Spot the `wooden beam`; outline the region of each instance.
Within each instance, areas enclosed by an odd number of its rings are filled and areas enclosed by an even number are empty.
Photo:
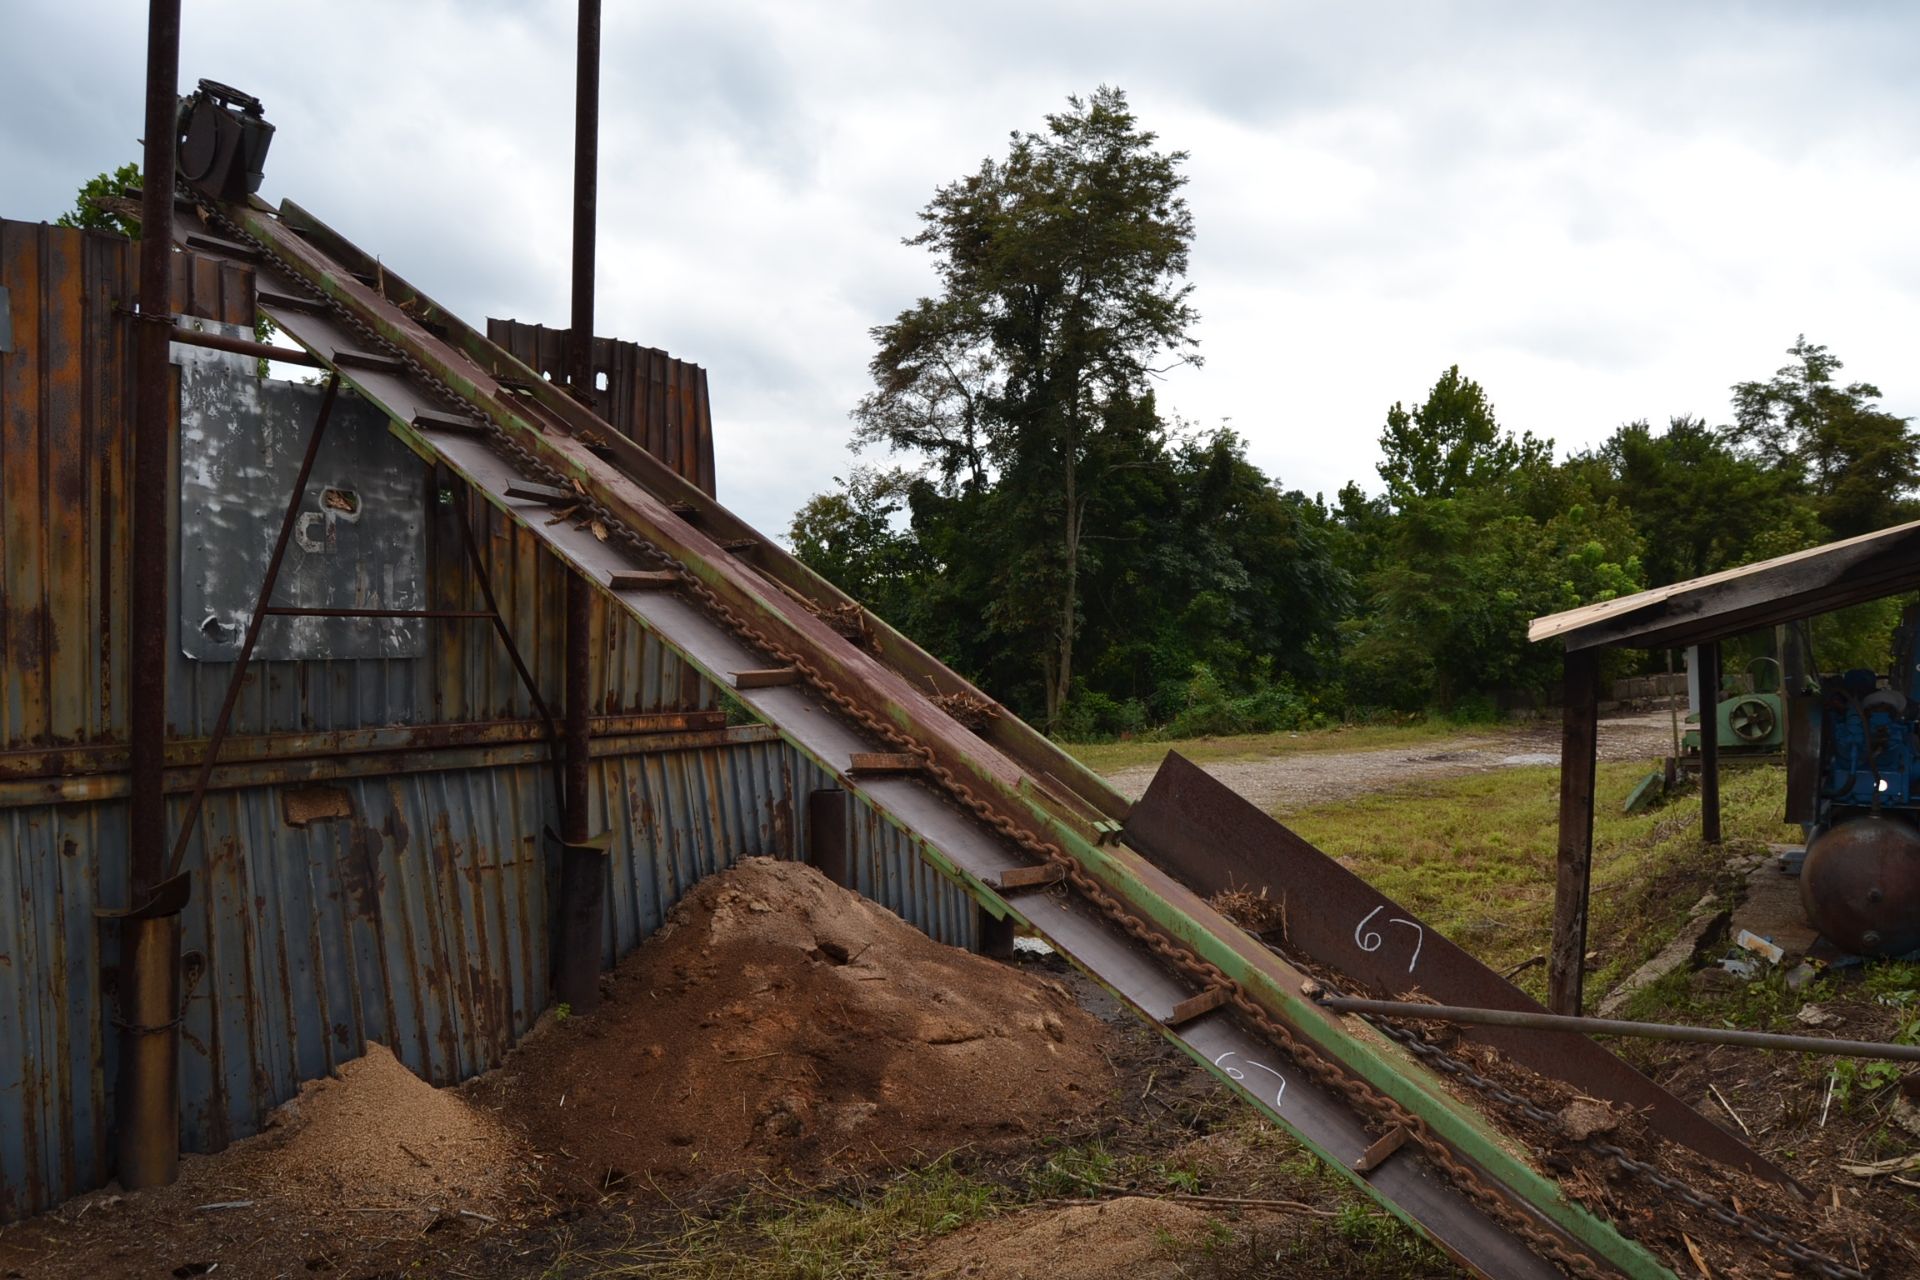
[[[1000,873],[994,886],[997,890],[1004,891],[1022,888],[1042,887],[1057,884],[1065,879],[1065,871],[1058,863],[1049,862],[1010,868]]]
[[[1567,652],[1564,666],[1560,804],[1555,903],[1549,974],[1549,1005],[1553,1012],[1578,1016],[1581,1011],[1591,859],[1597,749],[1597,726],[1600,685],[1597,653],[1589,650]]]
[[[1709,844],[1720,844],[1722,839],[1717,729],[1721,678],[1720,647],[1716,640],[1698,646],[1700,704],[1699,721],[1701,758],[1700,787],[1703,839]]]
[[[851,752],[847,772],[853,775],[905,775],[921,773],[924,769],[924,761],[917,755],[905,753],[869,752]]]
[[[639,571],[611,571],[607,585],[611,591],[667,591],[675,589],[679,584],[678,575],[670,571],[643,570]]]
[[[1200,993],[1177,1002],[1162,1021],[1165,1026],[1177,1028],[1206,1013],[1228,1004],[1232,997],[1231,989],[1222,984],[1208,988]]]
[[[752,689],[787,686],[799,682],[799,673],[796,667],[783,667],[738,671],[731,673],[735,687],[741,689]]]

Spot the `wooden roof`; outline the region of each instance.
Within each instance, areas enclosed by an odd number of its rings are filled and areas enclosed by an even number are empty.
[[[1617,647],[1648,648],[1697,644],[1823,613],[1852,604],[1920,588],[1920,520],[1760,562],[1535,619],[1528,628],[1531,641],[1560,638],[1568,650]]]

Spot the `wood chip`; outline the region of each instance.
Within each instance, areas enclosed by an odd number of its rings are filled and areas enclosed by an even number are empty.
[[[1701,1250],[1690,1237],[1682,1232],[1682,1239],[1692,1260],[1697,1268],[1703,1280],[1713,1280],[1713,1275]]]

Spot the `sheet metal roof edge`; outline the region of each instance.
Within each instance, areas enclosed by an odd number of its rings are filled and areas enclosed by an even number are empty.
[[[1913,521],[1673,584],[1536,618],[1529,624],[1528,637],[1534,642],[1562,637],[1568,649],[1627,646],[1636,638],[1673,629],[1679,620],[1675,611],[1658,608],[1678,601],[1693,604],[1692,615],[1699,620],[1703,639],[1711,635],[1709,606],[1716,591],[1736,583],[1751,584],[1762,597],[1809,596],[1809,604],[1797,617],[1825,611],[1817,603],[1824,589],[1839,598],[1847,589],[1847,574],[1860,563],[1920,533],[1920,521]],[[1828,581],[1796,585],[1791,575],[1797,570],[1818,576],[1825,567]],[[1637,628],[1632,625],[1633,615],[1649,610],[1658,611]],[[1718,634],[1736,634],[1751,627],[1750,620]],[[1914,580],[1920,583],[1920,556],[1916,557]],[[1903,587],[1891,586],[1883,594],[1896,594]],[[1838,598],[1835,605],[1854,602]]]

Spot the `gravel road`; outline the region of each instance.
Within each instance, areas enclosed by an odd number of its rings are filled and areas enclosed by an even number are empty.
[[[1438,739],[1410,746],[1358,751],[1305,751],[1204,764],[1208,772],[1268,812],[1302,809],[1361,792],[1385,790],[1412,781],[1532,765],[1558,765],[1560,728],[1556,722],[1513,727],[1463,730],[1459,737]],[[1659,760],[1671,750],[1671,730],[1667,711],[1603,719],[1599,726],[1599,755],[1602,760]],[[1158,765],[1133,765],[1108,775],[1111,783],[1135,799],[1145,791]]]

